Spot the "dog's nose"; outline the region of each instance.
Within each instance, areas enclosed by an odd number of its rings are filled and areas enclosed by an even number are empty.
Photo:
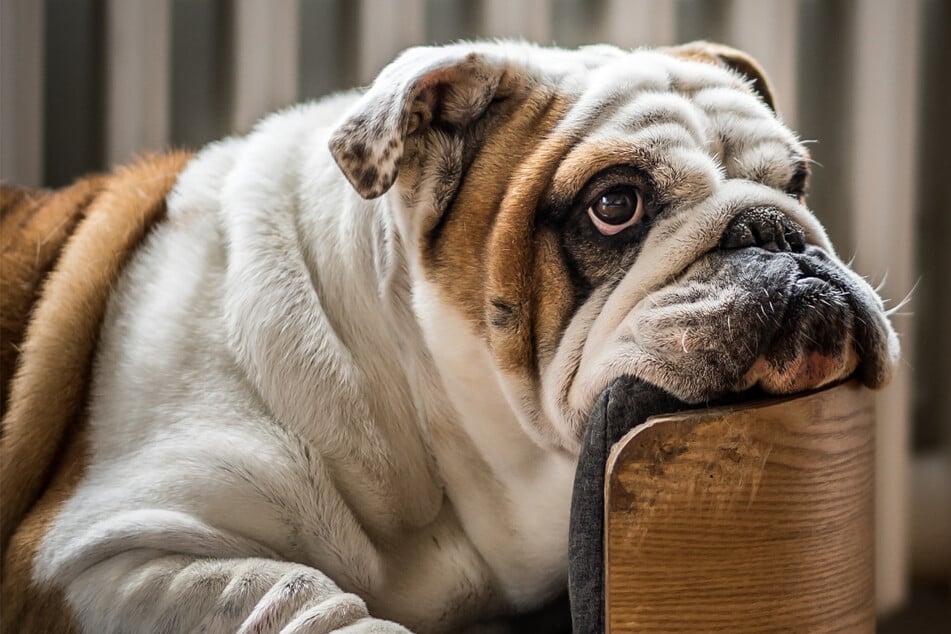
[[[728,225],[721,238],[719,245],[721,249],[736,249],[755,246],[774,252],[803,252],[805,247],[805,238],[803,229],[775,207],[764,206],[748,208],[739,213]]]

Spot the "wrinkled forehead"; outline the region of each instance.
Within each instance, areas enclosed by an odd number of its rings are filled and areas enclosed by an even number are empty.
[[[805,170],[806,152],[800,142],[755,93],[746,79],[726,68],[706,62],[682,59],[661,52],[644,50],[625,53],[611,47],[586,47],[573,53],[578,57],[571,64],[566,56],[554,56],[546,61],[559,94],[571,105],[555,133],[577,139],[554,177],[552,196],[569,199],[595,174],[619,163],[641,169],[654,182],[658,196],[683,201],[706,192],[719,180],[739,177],[782,190],[800,172]]]

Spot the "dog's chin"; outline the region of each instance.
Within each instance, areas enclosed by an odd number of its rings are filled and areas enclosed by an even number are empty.
[[[711,401],[729,394],[753,389],[775,394],[787,394],[816,388],[855,375],[870,387],[881,387],[889,378],[897,345],[877,295],[865,282],[819,248],[808,247],[799,252],[775,252],[756,247],[711,251],[696,262],[677,280],[651,294],[636,305],[627,320],[634,337],[656,365],[642,378],[689,402]]]

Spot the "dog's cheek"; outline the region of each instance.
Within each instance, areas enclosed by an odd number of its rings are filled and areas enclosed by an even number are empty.
[[[883,388],[890,380],[898,361],[900,350],[898,338],[879,302],[862,301],[857,294],[855,302],[855,339],[858,350],[859,362],[857,376],[867,386],[874,389]],[[871,288],[866,288],[867,293],[875,293]],[[864,285],[864,279],[859,281]]]
[[[693,391],[707,395],[730,389],[752,365],[757,355],[774,336],[775,319],[752,298],[763,297],[746,291],[742,287],[742,280],[735,279],[729,284],[701,279],[678,286],[667,288],[653,294],[639,304],[630,316],[631,330],[640,347],[654,358],[663,360],[666,377],[676,376],[686,384],[695,386]],[[782,294],[775,294],[767,305],[772,310],[782,312],[785,299]]]

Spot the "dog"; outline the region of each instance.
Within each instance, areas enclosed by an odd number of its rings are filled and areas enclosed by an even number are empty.
[[[29,257],[12,319],[10,361],[19,367],[5,392],[3,440],[5,630],[109,632],[383,632],[504,631],[507,618],[537,609],[565,589],[570,491],[586,422],[597,396],[619,376],[635,376],[691,404],[754,388],[778,395],[812,389],[855,375],[872,389],[886,384],[898,358],[898,341],[876,292],[839,260],[821,225],[804,204],[810,159],[804,146],[776,115],[770,83],[757,63],[741,51],[705,42],[629,52],[603,45],[565,50],[509,41],[408,49],[383,70],[369,88],[286,109],[261,121],[249,135],[216,142],[197,153],[160,156],[56,194],[7,190],[6,207],[39,221],[55,207],[70,221],[47,222],[63,235],[45,270]]]

